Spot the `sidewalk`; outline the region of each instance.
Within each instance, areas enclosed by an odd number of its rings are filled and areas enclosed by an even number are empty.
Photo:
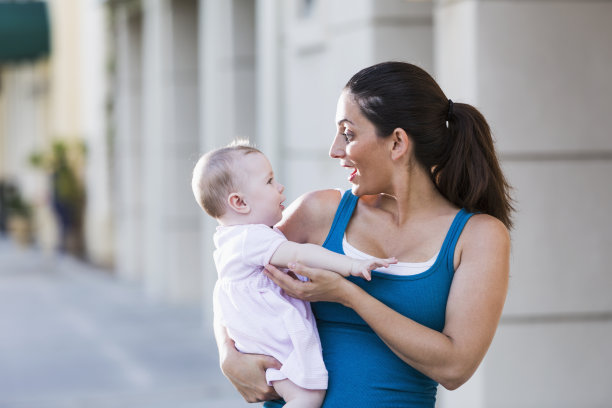
[[[44,255],[32,249],[20,249],[4,238],[0,238],[0,408],[213,408],[242,408],[256,405],[246,404],[220,372],[212,332],[203,327],[199,306],[171,306],[150,301],[139,286],[120,282],[106,271],[97,269],[68,257]]]

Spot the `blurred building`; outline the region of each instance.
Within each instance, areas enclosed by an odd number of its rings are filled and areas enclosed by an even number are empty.
[[[105,48],[105,12],[99,1],[87,0],[16,1],[2,0],[0,4],[0,181],[17,187],[23,199],[33,210],[32,227],[37,245],[50,253],[60,245],[59,223],[53,209],[53,187],[49,173],[29,163],[32,153],[50,151],[54,142],[60,141],[68,146],[84,143],[87,148],[88,167],[77,166],[78,175],[87,185],[87,211],[84,228],[87,255],[90,260],[100,265],[110,265],[112,261],[112,230],[108,184],[107,135],[105,104],[106,53]]]
[[[118,277],[142,283],[154,298],[175,301],[201,301],[210,317],[210,296],[215,277],[211,253],[214,224],[195,204],[190,187],[191,169],[201,153],[240,137],[249,137],[270,157],[290,201],[308,190],[333,187],[348,188],[345,172],[326,155],[335,130],[334,117],[338,94],[351,75],[367,65],[391,59],[413,62],[433,73],[450,99],[475,104],[490,121],[504,169],[516,191],[517,210],[513,242],[510,292],[501,324],[488,356],[474,377],[458,391],[440,393],[440,407],[600,407],[610,405],[612,303],[608,290],[612,285],[605,255],[612,247],[610,207],[612,187],[612,139],[607,121],[612,113],[612,49],[605,40],[612,37],[612,2],[591,0],[428,0],[134,0],[80,1],[50,0],[52,31],[69,28],[80,34],[66,34],[66,54],[54,50],[47,64],[2,68],[0,147],[2,175],[19,173],[25,187],[27,172],[7,158],[29,149],[22,134],[36,135],[27,144],[53,133],[86,134],[90,151],[88,162],[88,247],[93,259],[113,259]],[[49,102],[56,86],[77,87],[74,105],[47,102],[37,105],[40,98],[14,97],[14,90],[36,81],[37,75],[47,78],[43,92]],[[43,119],[8,127],[5,117],[18,104],[30,104],[19,110]],[[63,78],[47,74],[58,60],[67,62]],[[72,11],[72,24],[60,23]],[[39,126],[23,131],[17,126]]]

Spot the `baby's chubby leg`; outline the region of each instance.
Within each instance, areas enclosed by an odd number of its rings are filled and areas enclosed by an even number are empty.
[[[297,385],[288,379],[274,381],[272,384],[277,393],[284,399],[286,403],[283,407],[290,408],[319,408],[322,404],[325,396],[326,390],[312,390],[303,388]]]

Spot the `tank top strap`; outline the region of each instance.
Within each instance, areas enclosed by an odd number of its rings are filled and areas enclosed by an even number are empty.
[[[339,204],[337,211],[336,211],[332,225],[323,245],[323,247],[336,252],[343,253],[342,246],[342,242],[346,228],[350,220],[358,200],[358,197],[352,194],[350,190],[346,190],[343,195]]]
[[[469,212],[462,208],[456,215],[446,236],[441,249],[440,254],[446,261],[447,270],[452,274],[454,273],[454,255],[457,242],[469,218],[475,214]]]

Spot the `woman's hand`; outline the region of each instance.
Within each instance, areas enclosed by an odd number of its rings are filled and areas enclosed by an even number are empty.
[[[352,296],[352,291],[358,287],[337,273],[327,270],[315,268],[311,268],[298,263],[288,265],[293,272],[310,279],[306,282],[303,282],[290,273],[288,274],[281,271],[272,265],[266,265],[266,269],[264,273],[290,296],[310,302],[321,301],[336,302],[348,306]]]
[[[255,354],[247,354],[239,352],[235,347],[228,344],[225,351],[221,366],[222,372],[231,382],[247,402],[251,403],[279,399],[280,397],[275,391],[273,387],[267,385],[265,378],[265,371],[269,368],[273,368],[280,369],[281,365],[277,360],[270,356]]]

